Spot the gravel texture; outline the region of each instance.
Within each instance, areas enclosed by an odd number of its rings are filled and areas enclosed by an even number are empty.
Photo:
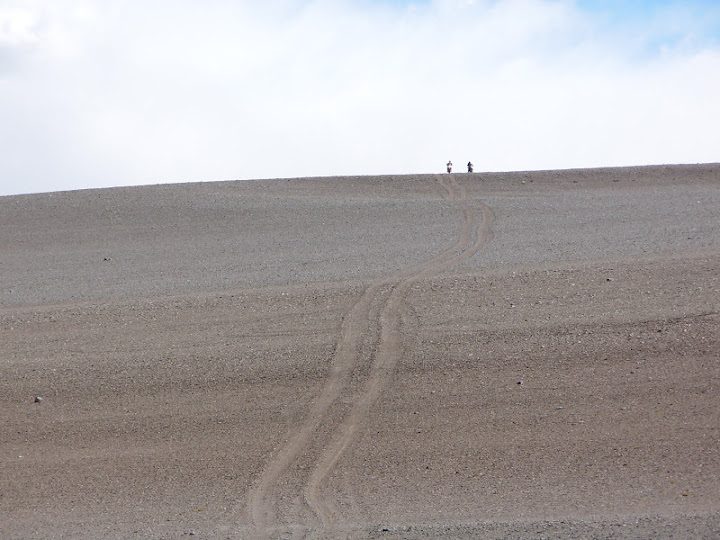
[[[286,179],[93,190],[0,198],[0,538],[232,538],[719,538],[720,530],[720,164],[513,173]]]

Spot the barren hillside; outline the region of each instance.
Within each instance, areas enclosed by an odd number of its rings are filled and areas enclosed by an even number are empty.
[[[513,173],[287,179],[121,188],[0,198],[0,538],[232,538],[718,538],[720,529],[720,164]]]

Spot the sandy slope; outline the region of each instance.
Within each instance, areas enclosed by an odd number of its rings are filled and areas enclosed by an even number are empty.
[[[5,538],[271,538],[719,537],[720,528],[720,164],[526,173],[301,179],[127,188],[0,198],[0,537]]]

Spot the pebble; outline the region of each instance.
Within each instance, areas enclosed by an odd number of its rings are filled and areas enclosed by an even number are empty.
[[[36,396],[34,400],[35,403],[39,403],[43,401],[42,400],[43,398],[39,396]]]

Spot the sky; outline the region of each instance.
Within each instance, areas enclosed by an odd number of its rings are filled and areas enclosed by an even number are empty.
[[[441,173],[450,159],[460,171],[472,160],[476,172],[575,168],[720,161],[720,1],[633,0],[163,0],[0,0],[0,195],[177,182],[346,175]]]

